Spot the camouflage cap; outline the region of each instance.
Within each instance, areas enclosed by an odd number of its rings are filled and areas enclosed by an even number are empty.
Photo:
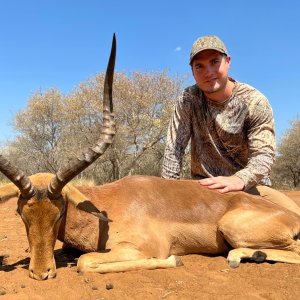
[[[192,61],[195,56],[201,51],[210,49],[218,51],[224,54],[228,55],[228,53],[226,47],[222,41],[216,36],[204,36],[197,39],[192,46],[191,52],[190,55],[190,66],[192,63]]]

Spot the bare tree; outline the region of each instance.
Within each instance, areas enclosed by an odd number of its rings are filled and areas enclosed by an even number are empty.
[[[300,120],[298,116],[295,120],[291,121],[292,126],[283,136],[278,146],[278,153],[275,164],[273,168],[272,177],[274,184],[279,187],[286,188],[284,187],[291,188],[289,187],[296,188],[300,186]]]
[[[37,93],[33,94],[29,101],[26,109],[16,114],[13,122],[13,126],[17,133],[16,139],[9,144],[9,156],[21,166],[25,170],[29,173],[43,171],[48,171],[53,172],[59,168],[60,164],[57,153],[60,149],[60,136],[63,125],[62,112],[62,102],[63,98],[60,92],[56,89],[51,89],[43,93]],[[33,164],[29,165],[29,161],[34,162]]]
[[[173,105],[180,92],[181,88],[182,79],[173,79],[167,76],[167,72],[159,73],[149,73],[143,74],[139,72],[133,72],[129,78],[125,74],[121,74],[120,79],[124,84],[117,87],[116,91],[117,103],[116,112],[121,129],[122,135],[126,136],[127,144],[127,164],[123,166],[122,176],[136,173],[138,169],[140,174],[144,172],[141,169],[142,158],[153,150],[160,147],[160,143],[163,143],[166,136],[166,132]]]
[[[181,91],[181,87],[184,77],[172,77],[165,71],[148,73],[134,72],[129,74],[125,73],[116,73],[114,81],[114,110],[116,115],[117,131],[114,142],[109,150],[92,166],[81,173],[81,177],[94,180],[98,183],[111,181],[132,174],[142,174],[159,175],[167,128],[173,106]],[[104,79],[104,74],[100,73],[75,87],[68,95],[64,96],[56,89],[51,89],[43,93],[35,93],[30,99],[26,108],[15,116],[13,124],[17,134],[15,140],[6,145],[10,160],[16,163],[30,174],[43,171],[55,172],[72,157],[79,155],[97,139],[102,121],[102,107],[101,102]],[[26,163],[30,161],[30,166]]]

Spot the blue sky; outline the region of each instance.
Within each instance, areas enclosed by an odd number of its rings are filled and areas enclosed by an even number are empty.
[[[158,71],[168,69],[171,74],[189,74],[189,83],[193,83],[188,61],[191,45],[199,36],[211,34],[218,35],[225,43],[232,58],[231,63],[230,75],[237,80],[254,86],[267,96],[273,108],[278,140],[289,126],[289,120],[294,119],[300,114],[300,62],[298,53],[300,48],[300,1],[294,0],[279,1],[263,0],[241,1],[221,1],[181,0],[165,1],[161,0],[139,1],[111,0],[107,1],[85,0],[18,1],[14,0],[6,1],[0,0],[0,7],[0,143],[14,136],[9,123],[16,112],[25,108],[28,100],[34,91],[56,87],[66,94],[72,90],[74,86],[94,75],[105,70],[110,48],[112,34],[116,32],[118,45],[116,71]]]

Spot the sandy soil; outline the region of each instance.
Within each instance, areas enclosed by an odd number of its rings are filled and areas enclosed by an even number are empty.
[[[300,265],[277,263],[266,263],[258,264],[247,262],[242,264],[236,269],[230,269],[226,262],[226,258],[221,256],[213,257],[198,255],[189,255],[182,258],[184,266],[178,268],[163,270],[133,271],[125,273],[104,274],[77,274],[75,265],[78,254],[74,253],[64,254],[61,249],[62,244],[57,242],[55,253],[57,264],[57,278],[45,281],[38,281],[30,279],[28,275],[29,254],[26,250],[28,245],[24,226],[20,218],[16,213],[16,203],[14,199],[0,205],[0,299],[18,299],[22,300],[49,299],[167,299],[257,299],[300,299]],[[290,196],[300,201],[300,192],[291,192]]]

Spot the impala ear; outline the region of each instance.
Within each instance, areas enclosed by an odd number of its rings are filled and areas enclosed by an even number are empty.
[[[103,221],[109,222],[113,220],[108,219],[101,211],[100,212],[97,208],[85,195],[80,192],[77,188],[70,184],[67,184],[63,189],[62,193],[64,198],[65,199],[71,203],[78,209],[86,212],[91,214],[95,216]]]
[[[0,202],[4,202],[12,198],[17,197],[20,195],[20,191],[15,184],[11,183],[9,183],[1,187],[0,188]]]

